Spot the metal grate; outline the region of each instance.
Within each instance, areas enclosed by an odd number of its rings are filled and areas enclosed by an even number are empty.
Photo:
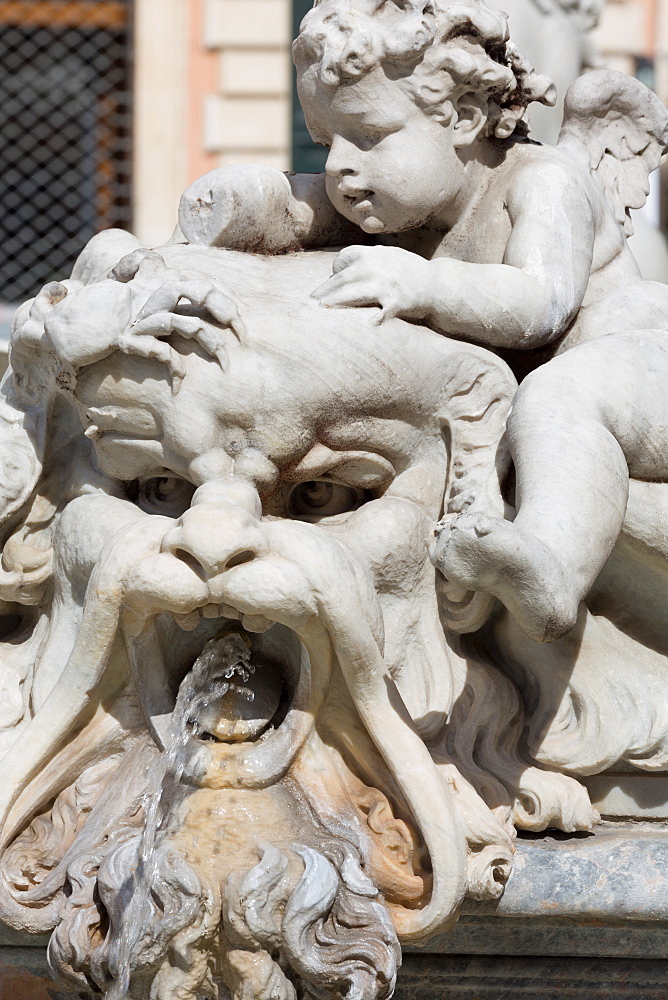
[[[131,127],[130,0],[0,0],[0,302],[17,303],[32,295],[46,282],[66,277],[77,254],[96,231],[115,226],[131,226]]]

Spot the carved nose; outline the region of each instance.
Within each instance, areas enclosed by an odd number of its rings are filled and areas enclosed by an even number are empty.
[[[355,149],[353,145],[345,141],[339,136],[335,136],[325,165],[325,170],[326,174],[334,178],[338,178],[352,175],[356,172],[352,156]]]
[[[188,565],[201,578],[207,580],[261,556],[267,551],[267,543],[259,521],[248,511],[235,505],[201,503],[188,510],[182,517],[179,524],[163,538],[162,549]]]

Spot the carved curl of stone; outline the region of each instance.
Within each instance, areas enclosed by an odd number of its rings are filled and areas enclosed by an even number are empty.
[[[49,961],[61,988],[73,996],[163,1000],[229,996],[289,1000],[301,994],[379,1000],[392,993],[403,944],[418,943],[453,926],[465,897],[497,899],[510,875],[516,830],[587,830],[598,820],[579,778],[621,761],[646,771],[668,768],[665,595],[666,567],[665,321],[666,292],[639,280],[625,247],[625,213],[668,137],[668,113],[640,85],[614,74],[594,74],[570,92],[560,147],[536,147],[521,137],[525,101],[550,98],[550,88],[507,43],[505,20],[477,2],[357,3],[357,37],[347,0],[321,0],[304,24],[295,52],[309,125],[331,148],[327,179],[284,176],[261,168],[214,172],[185,194],[180,219],[185,238],[152,252],[123,233],[103,233],[88,245],[68,281],[47,286],[16,316],[10,370],[2,386],[2,749],[0,917],[19,929],[50,934]],[[523,347],[531,369],[555,353],[562,352],[518,386],[519,356],[501,349]],[[321,247],[362,242],[339,253]]]

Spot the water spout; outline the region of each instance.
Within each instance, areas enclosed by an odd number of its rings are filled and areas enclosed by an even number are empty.
[[[147,792],[145,803],[145,823],[139,846],[136,870],[128,876],[127,893],[129,897],[116,950],[115,981],[106,994],[106,1000],[125,1000],[129,994],[132,971],[156,915],[152,889],[160,877],[156,855],[157,839],[160,830],[168,819],[170,802],[180,783],[187,760],[189,739],[205,735],[200,720],[208,707],[232,691],[245,700],[252,701],[255,693],[244,686],[256,669],[250,661],[251,651],[250,643],[237,632],[220,635],[208,641],[180,686],[169,728],[167,742],[152,783],[153,791]]]

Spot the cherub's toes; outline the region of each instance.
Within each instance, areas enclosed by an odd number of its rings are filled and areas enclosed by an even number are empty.
[[[477,536],[482,537],[489,535],[499,526],[499,519],[483,514],[476,514],[474,520],[473,527]]]
[[[465,512],[460,514],[448,516],[437,525],[434,542],[430,549],[430,556],[433,563],[446,579],[469,590],[478,590],[486,574],[487,548],[481,540],[494,531],[496,523],[494,518],[477,512]]]
[[[449,535],[454,523],[460,515],[457,514],[447,514],[434,526],[434,537],[438,540]]]
[[[451,497],[448,506],[450,512],[455,514],[464,512],[475,501],[475,494],[469,490],[462,490],[462,492]]]
[[[447,524],[451,531],[461,532],[477,538],[485,537],[498,529],[499,525],[503,523],[501,519],[476,511],[471,511],[469,504],[465,509],[443,520],[440,524]]]
[[[110,275],[117,281],[124,283],[129,283],[141,272],[142,277],[149,275],[154,276],[167,269],[164,258],[154,251],[140,247],[123,257],[113,269]]]
[[[446,517],[439,523],[442,527],[442,531],[448,531],[452,533],[462,531],[472,532],[476,529],[477,520],[480,515],[472,514],[467,509]]]
[[[434,528],[434,537],[428,546],[429,555],[431,560],[434,565],[438,565],[442,560],[446,550],[453,539],[461,519],[461,515],[449,515],[442,519]]]

